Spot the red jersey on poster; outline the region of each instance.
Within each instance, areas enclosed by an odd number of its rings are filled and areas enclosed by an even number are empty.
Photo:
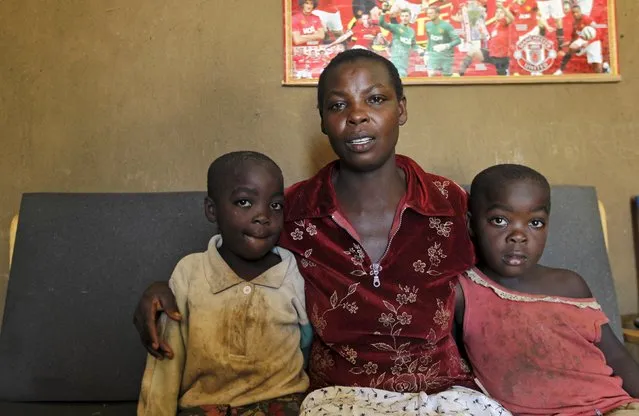
[[[362,24],[357,23],[351,30],[353,32],[352,39],[351,37],[353,43],[351,47],[358,46],[365,47],[363,48],[371,49],[374,38],[380,33],[380,27],[376,25],[370,25],[366,27]]]
[[[526,0],[521,4],[515,0],[510,4],[509,9],[515,19],[512,25],[517,37],[521,36],[531,31],[538,25],[538,21],[537,17],[538,13],[538,5],[536,0]]]
[[[573,20],[572,40],[576,40],[577,38],[581,37],[581,33],[584,28],[588,26],[593,26],[593,20],[590,16],[583,15],[581,19],[577,20]],[[589,39],[590,43],[600,39],[599,34],[599,30],[593,39]]]
[[[292,32],[298,32],[302,35],[307,35],[314,34],[323,27],[320,18],[312,14],[306,15],[300,12],[292,16]],[[295,46],[308,46],[319,45],[319,41],[310,41],[303,44],[297,45]]]
[[[510,39],[510,25],[504,20],[499,21],[495,22],[490,32],[489,51],[490,56],[495,57],[509,57]]]

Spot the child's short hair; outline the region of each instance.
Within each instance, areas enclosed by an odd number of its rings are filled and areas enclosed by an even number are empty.
[[[403,91],[403,85],[397,69],[392,62],[384,57],[366,49],[351,49],[340,53],[333,58],[325,68],[321,74],[318,82],[317,91],[317,107],[322,118],[323,112],[322,107],[325,95],[326,84],[329,74],[342,64],[366,59],[382,63],[386,68],[388,72],[390,80],[394,88],[398,100],[404,96]]]
[[[469,208],[471,213],[477,210],[479,201],[490,191],[504,186],[508,183],[514,181],[531,181],[537,184],[550,194],[550,185],[546,178],[539,172],[527,166],[516,164],[499,164],[490,167],[477,174],[473,180],[471,185],[469,203]],[[550,198],[549,196],[547,209],[550,211]]]
[[[439,6],[429,6],[428,9],[432,9],[436,14],[440,14],[441,12],[441,10]]]
[[[253,151],[235,151],[223,155],[214,160],[208,168],[207,179],[207,192],[209,197],[214,199],[231,173],[245,162],[250,161],[271,166],[276,169],[280,176],[282,176],[281,168],[269,157],[261,153]]]

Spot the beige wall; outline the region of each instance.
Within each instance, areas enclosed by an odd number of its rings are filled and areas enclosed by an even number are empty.
[[[0,277],[7,282],[8,230],[11,215],[18,210],[21,192],[46,191],[160,191],[204,189],[206,168],[213,157],[228,150],[249,148],[267,152],[281,164],[289,184],[311,174],[333,156],[319,130],[313,88],[286,88],[281,86],[281,8],[279,0],[192,0],[170,1],[3,0],[0,7]],[[410,119],[401,135],[399,151],[415,158],[427,169],[465,183],[479,170],[496,162],[523,162],[543,171],[554,184],[594,184],[609,213],[610,256],[622,313],[637,312],[637,282],[630,229],[629,196],[639,193],[639,123],[634,115],[639,88],[637,61],[639,53],[638,3],[630,0],[618,0],[622,84],[580,85],[429,87],[407,87]]]

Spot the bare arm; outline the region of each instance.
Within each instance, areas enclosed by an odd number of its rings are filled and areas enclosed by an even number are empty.
[[[613,374],[620,377],[623,381],[623,388],[629,395],[635,398],[639,398],[639,366],[632,358],[622,343],[617,339],[608,323],[602,326],[600,342],[594,344],[603,352],[606,362],[613,370]],[[588,298],[592,297],[592,293],[581,276],[572,272],[564,271],[562,278],[562,283],[569,297],[582,298]]]
[[[601,341],[595,345],[603,352],[607,363],[613,370],[614,375],[619,376],[623,381],[623,387],[626,392],[634,398],[639,398],[639,366],[632,358],[627,350],[616,337],[608,324],[602,326],[602,334]]]
[[[320,41],[324,39],[325,35],[324,29],[320,27],[315,33],[306,35],[301,34],[299,31],[294,31],[292,35],[293,43],[295,45],[305,44],[310,41]]]
[[[325,47],[328,48],[329,48],[345,41],[351,37],[353,36],[353,34],[352,30],[350,30],[348,31],[339,37],[334,41]]]

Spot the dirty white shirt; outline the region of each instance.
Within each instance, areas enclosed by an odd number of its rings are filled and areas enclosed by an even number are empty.
[[[165,318],[161,324],[161,335],[176,353],[173,359],[156,360],[149,354],[142,382],[137,415],[175,415],[178,408],[217,404],[239,406],[306,391],[310,383],[303,369],[304,359],[300,346],[310,345],[310,326],[305,310],[304,283],[292,253],[278,246],[273,251],[281,257],[281,262],[251,281],[245,281],[235,274],[219,255],[217,248],[221,246],[222,240],[219,234],[211,239],[207,252],[188,255],[177,264],[169,282],[182,317],[181,324]]]

